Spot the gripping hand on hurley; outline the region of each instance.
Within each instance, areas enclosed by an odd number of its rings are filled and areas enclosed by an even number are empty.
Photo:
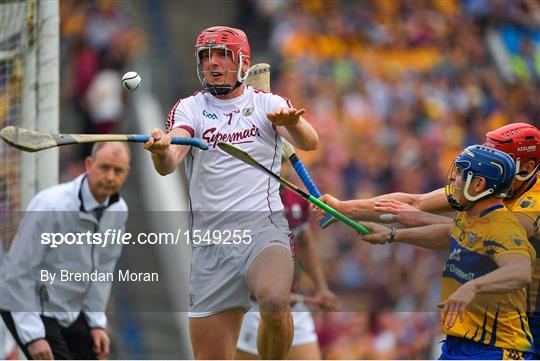
[[[144,144],[144,148],[152,153],[152,159],[155,168],[160,175],[166,175],[172,173],[185,157],[191,147],[187,145],[181,145],[171,144],[172,137],[191,137],[190,133],[184,129],[180,128],[176,128],[172,130],[167,134],[157,128],[153,128],[150,139]]]

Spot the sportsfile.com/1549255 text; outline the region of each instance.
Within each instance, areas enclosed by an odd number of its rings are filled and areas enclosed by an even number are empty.
[[[186,230],[178,229],[177,232],[154,232],[133,234],[119,229],[108,229],[102,232],[89,232],[74,233],[70,232],[66,233],[50,232],[42,233],[40,241],[42,245],[46,245],[52,248],[56,248],[62,245],[85,245],[83,244],[97,245],[103,247],[110,245],[177,245],[184,242],[189,245],[208,245],[215,244],[230,245],[251,244],[252,240],[251,234],[251,230],[242,230],[238,229],[232,230]]]

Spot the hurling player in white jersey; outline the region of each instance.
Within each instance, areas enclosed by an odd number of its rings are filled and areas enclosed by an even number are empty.
[[[293,336],[293,327],[289,304],[289,296],[293,273],[293,262],[288,238],[289,232],[279,195],[279,184],[266,175],[221,151],[216,145],[220,141],[234,144],[250,153],[256,160],[275,172],[280,172],[282,136],[301,150],[315,150],[318,144],[318,135],[311,125],[301,116],[306,110],[293,108],[289,101],[274,94],[262,92],[244,84],[250,64],[250,50],[247,37],[242,30],[217,25],[198,34],[196,45],[197,73],[204,90],[177,102],[170,112],[167,121],[167,134],[155,128],[145,146],[151,153],[155,169],[162,175],[170,174],[184,160],[189,187],[192,232],[208,230],[223,232],[237,230],[244,231],[242,244],[213,243],[193,247],[190,280],[190,302],[189,309],[191,341],[195,359],[233,359],[243,315],[250,307],[250,293],[259,301],[261,316],[257,345],[260,356],[266,359],[284,359],[288,353]],[[171,145],[171,136],[204,138],[211,147],[206,151],[180,145]],[[237,214],[246,214],[246,220]]]

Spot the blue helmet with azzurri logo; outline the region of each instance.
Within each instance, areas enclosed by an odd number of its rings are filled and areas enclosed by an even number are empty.
[[[474,145],[466,148],[453,162],[453,168],[458,168],[461,173],[464,184],[463,193],[466,199],[472,202],[479,200],[488,196],[507,197],[507,193],[512,185],[516,173],[515,162],[508,154],[493,148],[480,145]],[[481,177],[485,179],[486,185],[486,189],[482,192],[474,196],[469,193],[469,187],[474,177]],[[465,208],[451,196],[447,190],[447,195],[450,203],[454,208],[462,210]]]

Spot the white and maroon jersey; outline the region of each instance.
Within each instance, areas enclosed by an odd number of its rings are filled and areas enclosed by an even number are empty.
[[[192,136],[204,139],[209,145],[209,150],[205,151],[192,147],[185,160],[185,168],[189,187],[190,205],[192,212],[206,212],[245,211],[270,213],[283,212],[283,207],[279,195],[279,183],[259,170],[235,158],[219,149],[217,145],[219,141],[227,142],[243,149],[264,166],[276,173],[280,173],[282,139],[275,127],[266,117],[267,113],[276,111],[279,107],[291,107],[290,102],[284,98],[270,93],[266,93],[247,86],[241,96],[225,100],[214,97],[210,93],[203,91],[178,101],[169,113],[167,121],[167,132],[178,127],[188,130]]]
[[[297,237],[299,233],[307,227],[308,227],[309,213],[309,202],[293,191],[287,188],[281,188],[281,199],[284,205],[285,215],[294,238]]]
[[[305,229],[309,226],[309,203],[303,198],[293,191],[287,188],[281,188],[281,197],[284,207],[285,216],[288,222],[291,231],[290,246],[296,264],[296,245],[295,238]],[[296,293],[298,288],[297,282],[299,278],[300,270],[297,263],[291,289],[291,293]]]

